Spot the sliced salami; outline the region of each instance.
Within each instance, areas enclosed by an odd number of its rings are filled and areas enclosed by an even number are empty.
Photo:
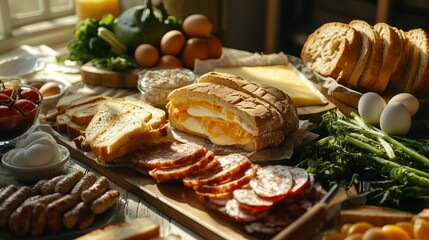
[[[229,181],[225,182],[221,184],[216,184],[212,185],[208,184],[203,185],[197,189],[195,190],[202,193],[214,193],[212,194],[229,192],[234,190],[240,188],[246,184],[256,175],[256,171],[255,168],[251,167],[238,177]]]
[[[205,155],[201,157],[194,163],[174,168],[164,169],[158,169],[156,168],[148,172],[157,182],[163,182],[171,180],[183,179],[183,178],[188,176],[202,168],[203,168],[213,160],[215,155],[212,151],[208,151]]]
[[[238,154],[230,154],[228,155],[220,156],[216,156],[214,160],[219,162],[219,165],[208,170],[203,172],[199,172],[183,179],[184,186],[191,187],[195,189],[205,184],[209,184],[220,183],[224,182],[230,179],[235,175],[247,170],[252,164],[248,158],[242,155]]]
[[[294,184],[291,190],[290,191],[291,194],[296,195],[302,192],[306,187],[309,183],[309,175],[307,171],[305,169],[301,168],[294,167],[289,169],[292,175],[294,182]]]
[[[292,223],[294,219],[286,214],[278,212],[274,214],[272,210],[271,212],[262,218],[257,221],[252,222],[250,223],[246,223],[245,228],[245,230],[249,233],[254,233],[270,235],[278,233],[280,231]]]
[[[196,144],[190,143],[183,143],[167,142],[169,143],[164,143],[148,148],[144,148],[136,151],[131,154],[131,159],[137,167],[141,166],[151,169],[157,168],[161,169],[181,166],[201,157],[205,155],[207,150],[202,146]]]
[[[251,187],[260,197],[267,198],[273,200],[279,200],[287,195],[291,190],[294,184],[293,177],[290,171],[290,167],[281,165],[270,165],[260,168],[257,172],[256,177],[252,179],[249,183]]]
[[[250,214],[245,212],[240,209],[240,206],[237,200],[233,199],[230,200],[229,199],[225,205],[225,210],[226,214],[235,220],[239,222],[252,222],[257,220],[261,218],[267,214],[267,212],[264,212],[256,214]]]
[[[260,197],[251,189],[237,189],[233,191],[234,200],[235,199],[239,203],[240,207],[244,212],[249,213],[257,213],[265,211],[267,211],[273,206],[274,202]]]

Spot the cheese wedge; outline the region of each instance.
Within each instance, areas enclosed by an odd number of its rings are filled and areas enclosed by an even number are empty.
[[[277,65],[273,66],[266,66],[244,67],[218,67],[213,70],[217,72],[223,72],[233,74],[245,79],[255,82],[275,87],[281,90],[291,97],[294,106],[299,107],[319,105],[325,104],[326,102],[321,93],[314,87],[310,81],[299,75],[293,67],[285,65]]]

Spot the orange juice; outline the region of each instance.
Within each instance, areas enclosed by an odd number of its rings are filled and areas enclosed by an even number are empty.
[[[87,18],[94,18],[98,19],[100,18],[105,14],[110,13],[117,17],[118,13],[118,9],[119,7],[118,0],[76,0],[75,5],[76,3],[76,14],[78,18],[78,21],[80,21]]]

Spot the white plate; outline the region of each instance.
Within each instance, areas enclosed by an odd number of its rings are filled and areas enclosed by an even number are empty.
[[[28,56],[24,57],[15,57],[4,60],[0,62],[0,76],[7,77],[24,77],[42,70],[46,67],[46,63],[40,58],[33,56]]]

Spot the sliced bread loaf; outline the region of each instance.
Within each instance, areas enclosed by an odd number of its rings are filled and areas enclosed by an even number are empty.
[[[357,87],[358,82],[364,71],[369,59],[373,60],[375,58],[370,59],[373,52],[374,42],[375,40],[374,33],[371,26],[365,22],[360,20],[353,20],[348,24],[360,34],[361,44],[360,50],[358,55],[357,60],[352,73],[345,85],[348,87],[354,88]]]
[[[357,34],[351,27],[346,24],[337,22],[331,22],[323,25],[310,35],[304,45],[301,52],[301,58],[304,64],[305,64],[316,72],[322,75],[337,78],[344,67],[351,51],[348,39],[354,39]]]
[[[401,49],[401,38],[393,28],[389,25],[385,23],[378,23],[374,25],[374,29],[378,34],[382,43],[382,62],[380,70],[377,81],[373,85],[370,90],[378,93],[382,93],[386,88],[388,84],[393,71],[398,63]]]
[[[420,29],[412,29],[406,33],[407,37],[413,46],[418,49],[419,59],[418,66],[415,75],[414,80],[409,82],[406,87],[405,91],[416,95],[420,95],[429,91],[429,66],[428,62],[429,54],[429,36],[423,29],[419,28]]]

